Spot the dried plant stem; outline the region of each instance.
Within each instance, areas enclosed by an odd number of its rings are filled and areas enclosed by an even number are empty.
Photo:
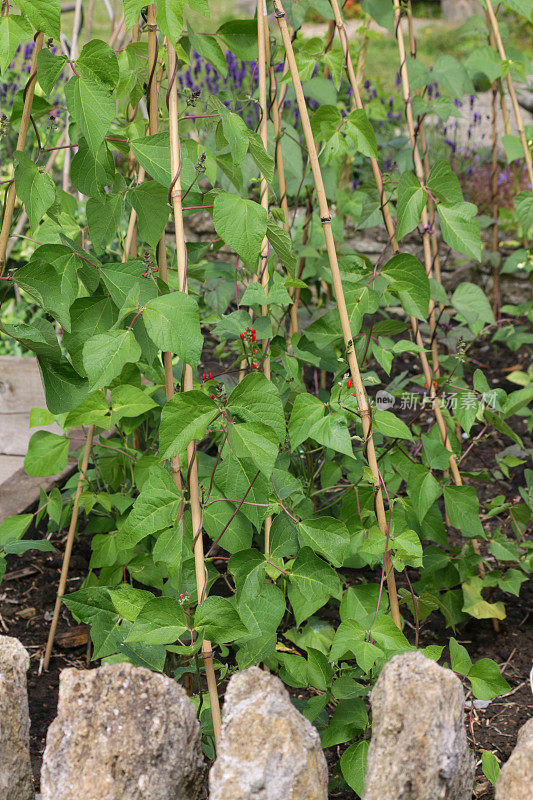
[[[90,41],[92,34],[92,27],[93,21],[95,0],[89,0],[88,5],[86,25],[85,36],[85,42]]]
[[[331,220],[315,143],[313,137],[301,82],[287,25],[285,13],[280,0],[274,0],[274,8],[288,61],[301,119],[315,185],[328,256],[346,349],[346,354],[355,390],[366,443],[366,452],[374,483],[376,513],[380,529],[387,541],[389,537],[389,528],[383,500],[382,481],[376,457],[372,429],[371,412],[356,357],[333,235],[331,228]],[[395,578],[389,551],[387,551],[384,566],[392,615],[397,626],[401,624]]]
[[[173,44],[167,43],[169,86],[168,100],[171,159],[171,173],[174,181],[171,193],[174,217],[176,251],[180,290],[187,293],[187,255],[183,223],[181,179],[179,174],[181,162],[180,155],[177,98],[175,71],[177,57]],[[206,573],[202,534],[202,511],[200,501],[195,441],[188,445],[188,462],[189,490],[194,538],[194,552],[198,603],[205,598],[206,585]],[[218,743],[221,724],[220,709],[211,642],[204,639],[202,646],[202,655],[206,673],[215,739]],[[183,391],[190,391],[194,386],[191,366],[185,363],[183,377]]]
[[[44,670],[48,669],[50,659],[55,637],[61,606],[61,601],[65,591],[70,561],[74,539],[76,533],[79,510],[79,499],[83,489],[93,440],[95,424],[88,427],[82,462],[74,502],[63,558],[60,578],[52,621],[48,636],[43,665]]]
[[[519,135],[522,145],[530,184],[533,186],[533,164],[531,155],[525,134],[523,121],[512,78],[510,71],[508,71],[506,77],[507,86]],[[487,20],[489,24],[493,34],[496,47],[502,61],[508,61],[501,37],[496,15],[490,0],[485,3]]]
[[[269,43],[269,33],[267,16],[264,12],[264,0],[257,0],[258,63],[258,86],[259,104],[261,113],[260,134],[263,145],[267,149],[268,140],[267,131],[268,115],[266,77],[267,53],[267,40]],[[258,269],[258,277],[262,284],[266,296],[268,296],[269,274],[268,262],[269,258],[269,239],[265,236],[262,243]],[[268,215],[269,203],[269,193],[268,184],[265,177],[261,174],[260,189],[260,198],[262,206]],[[269,349],[269,341],[264,341],[263,348],[263,371],[266,378],[270,381],[271,373]],[[273,518],[269,516],[265,519],[264,534],[264,545],[265,553],[269,554],[270,544],[270,532]],[[262,306],[262,317],[268,316],[268,306]]]
[[[30,74],[25,88],[24,101],[17,142],[16,151],[24,151],[30,119],[37,75],[36,73],[37,57],[43,45],[44,35],[41,31],[35,35],[35,41],[30,69]],[[7,247],[16,197],[14,180],[9,185],[6,196],[0,233],[0,276],[4,274]]]
[[[366,58],[367,56],[369,39],[368,34],[368,24],[365,24],[362,33],[362,40],[358,58],[356,74],[356,84],[358,89],[361,84],[366,66]]]

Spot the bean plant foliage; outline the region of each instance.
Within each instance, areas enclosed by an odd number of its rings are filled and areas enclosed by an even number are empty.
[[[367,442],[347,360],[302,126],[275,21],[271,16],[270,43],[274,96],[285,97],[277,137],[269,104],[266,149],[259,132],[257,19],[234,19],[213,31],[207,0],[156,4],[159,48],[150,74],[144,2],[124,0],[125,25],[140,32],[117,49],[92,38],[73,60],[59,46],[61,3],[20,0],[0,17],[0,67],[8,76],[37,29],[46,37],[36,60],[35,94],[26,148],[14,153],[26,91],[21,85],[4,120],[5,181],[15,178],[15,222],[25,210],[29,219],[6,264],[1,292],[19,291],[37,311],[30,320],[2,320],[1,334],[37,356],[48,408],[32,410],[31,425],[59,424],[62,434],[39,430],[31,438],[24,466],[31,476],[55,475],[67,465],[70,430],[95,425],[95,438],[79,504],[84,520],[81,535],[91,540],[90,570],[81,588],[63,599],[74,618],[90,625],[93,661],[129,661],[194,684],[207,752],[213,752],[211,719],[200,652],[204,638],[212,643],[219,686],[234,670],[261,663],[309,699],[296,702],[319,730],[324,748],[342,744],[342,779],[361,794],[370,726],[365,698],[384,664],[395,654],[415,650],[425,626],[442,617],[451,636],[421,649],[465,678],[475,698],[488,700],[509,690],[494,661],[473,661],[453,635],[469,618],[504,620],[506,594],[517,595],[530,576],[531,472],[515,503],[504,500],[490,470],[467,472],[461,459],[495,430],[506,444],[497,457],[500,484],[525,463],[527,448],[511,423],[516,414],[527,419],[533,389],[526,373],[515,373],[516,392],[493,387],[469,359],[470,347],[482,336],[511,352],[530,340],[522,321],[531,305],[503,307],[501,323],[480,286],[464,280],[448,293],[404,242],[419,244],[422,214],[432,202],[446,253],[459,264],[497,265],[484,230],[494,223],[465,198],[448,158],[432,159],[427,182],[416,177],[399,95],[387,99],[368,81],[365,110],[352,107],[341,47],[296,35],[294,48],[325,184],[353,343],[371,408],[371,429],[381,486],[368,466]],[[481,78],[494,81],[510,72],[520,81],[520,60],[500,61],[477,26],[482,55],[465,63],[439,55],[432,70],[408,56],[415,117],[450,121]],[[8,519],[0,525],[0,572],[7,556],[30,548],[51,549],[48,540],[23,538],[33,519],[52,532],[68,528],[77,480],[41,496],[38,512]],[[180,284],[173,240],[171,145],[166,92],[177,81],[181,181],[187,245],[186,294]],[[374,263],[357,249],[358,238],[383,223],[369,159],[393,160],[383,177],[400,247],[396,255],[385,245]],[[438,364],[433,364],[434,387],[463,483],[456,485],[418,361],[421,350],[431,359],[433,340],[438,341]],[[514,233],[522,269],[527,264],[533,194],[522,190],[504,222]],[[67,124],[71,158],[67,181],[43,167]],[[289,23],[296,32],[310,8],[332,19],[330,4],[319,0],[284,3]],[[401,626],[391,617],[385,572],[388,557],[398,585]],[[191,442],[197,468],[201,522],[195,530],[191,511]],[[194,550],[200,537],[205,553],[206,587],[198,597]],[[160,83],[156,134],[146,130],[152,81]],[[393,4],[368,0],[364,11],[390,26]],[[164,37],[177,48],[177,75],[168,76]],[[162,353],[171,353],[174,394],[167,398]],[[374,504],[379,489],[385,504],[386,536],[379,526]],[[282,153],[287,191],[280,196],[277,150]],[[192,389],[183,392],[184,364],[193,369]],[[289,332],[291,308],[298,302],[298,330]],[[530,16],[530,3],[512,2],[509,9]],[[268,261],[268,280],[255,280],[260,261]],[[137,238],[125,244],[133,212]],[[261,202],[261,177],[268,187],[269,207]],[[355,64],[362,43],[358,39],[349,42]],[[417,345],[409,319],[413,317],[424,342]],[[159,274],[163,249],[168,267],[166,282]],[[434,333],[427,322],[432,311],[439,319]],[[288,199],[288,227],[281,206]]]

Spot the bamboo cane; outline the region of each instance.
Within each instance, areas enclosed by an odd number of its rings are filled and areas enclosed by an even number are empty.
[[[498,158],[497,147],[498,143],[497,128],[497,112],[498,90],[497,82],[495,81],[492,86],[491,110],[492,114],[492,143],[491,166],[491,192],[492,212],[493,220],[491,246],[493,253],[498,254],[498,224],[499,212],[497,175],[498,169]],[[493,310],[497,322],[500,318],[500,268],[498,264],[493,265]]]
[[[148,67],[149,83],[148,87],[149,105],[149,135],[158,134],[159,126],[158,111],[159,89],[160,83],[156,76],[156,71],[158,51],[156,10],[155,4],[151,4],[148,8],[147,14],[148,42]],[[170,400],[174,393],[174,384],[172,355],[169,351],[162,354],[164,367],[166,400]],[[158,259],[159,277],[168,284],[165,231],[164,230],[158,245]],[[180,468],[179,457],[175,456],[170,460],[174,483],[182,492],[182,482]],[[132,209],[127,233],[126,246],[131,237],[132,241],[136,223],[136,212]],[[143,181],[146,174],[142,167],[139,172],[139,184]]]
[[[298,310],[300,298],[300,289],[294,289],[290,288],[289,293],[293,301],[290,312],[289,335],[289,343],[294,333],[298,333]],[[332,48],[335,35],[336,26],[334,18],[328,22],[328,27],[324,49],[324,53],[328,53]],[[303,230],[303,239],[302,244],[306,244],[308,239],[308,234],[312,209],[311,201],[308,196],[306,203],[306,215]],[[325,370],[320,370],[320,384],[321,388],[325,389],[327,376]],[[326,296],[326,304],[329,299],[329,287],[325,281],[321,281],[321,289]],[[300,278],[305,265],[305,257],[299,260],[297,277]],[[328,79],[330,74],[330,70],[327,64],[324,69],[324,78]],[[287,67],[287,57],[285,57],[285,71]],[[320,143],[316,149],[320,150]]]
[[[400,75],[407,123],[415,173],[421,185],[425,186],[425,177],[423,164],[419,153],[415,128],[407,67],[406,54],[401,22],[402,18],[400,0],[393,0],[395,23],[395,31],[400,61]],[[433,257],[431,245],[430,225],[427,207],[425,205],[421,212],[422,234],[425,268],[429,278],[433,276]],[[433,371],[437,377],[439,374],[439,365],[434,308],[434,303],[430,299],[429,323],[432,347],[432,355]]]
[[[171,165],[173,184],[171,195],[174,215],[175,241],[180,290],[187,293],[187,255],[183,223],[182,196],[180,173],[181,158],[180,153],[176,82],[175,77],[177,58],[175,49],[171,43],[167,43],[169,85],[168,94]],[[200,502],[195,441],[188,445],[188,463],[189,489],[194,539],[194,551],[197,593],[199,604],[204,598],[206,587],[206,573],[202,534],[202,511]],[[220,735],[221,718],[211,642],[204,638],[201,650],[205,668],[215,737],[217,743]],[[191,365],[184,364],[183,391],[189,391],[194,387]]]
[[[506,77],[507,86],[512,105],[520,140],[523,148],[528,174],[530,184],[533,186],[533,164],[531,155],[525,134],[524,125],[513,82],[510,71],[508,71]],[[502,61],[507,61],[507,57],[501,36],[496,16],[490,0],[485,3],[486,11],[486,15],[494,36],[496,47]]]
[[[67,538],[62,564],[60,580],[57,592],[52,622],[49,632],[43,664],[44,671],[48,669],[50,659],[55,637],[61,606],[61,601],[65,591],[66,584],[74,539],[76,533],[79,510],[79,500],[85,480],[93,440],[95,424],[89,426],[87,433],[81,468],[79,475],[72,513]]]
[[[435,206],[432,197],[428,197],[428,213],[430,229],[430,239],[433,262],[433,268],[436,280],[441,284],[441,270],[437,235],[434,228],[435,222]],[[417,127],[419,133],[422,153],[422,159],[425,182],[429,180],[430,171],[429,156],[426,136],[426,132],[423,118],[418,118]],[[411,57],[416,60],[417,55],[417,51],[413,19],[411,0],[407,1],[407,11],[408,27]],[[438,369],[438,358],[437,360],[437,371]],[[442,304],[440,308],[442,311]]]
[[[400,0],[393,0],[395,31],[400,61],[400,74],[410,141],[412,149],[415,173],[420,183],[424,185],[424,171],[417,144],[416,138],[407,68],[406,54],[401,22],[402,16]],[[450,453],[449,462],[453,479],[456,486],[462,486],[463,482],[450,442],[445,422],[436,398],[433,404],[437,422],[443,443]],[[432,267],[431,244],[429,234],[429,220],[426,206],[422,211],[421,219],[424,230],[423,236],[425,264],[427,274],[431,275]],[[430,330],[433,342],[436,343],[433,304],[430,300]],[[417,344],[422,342],[417,321],[411,318],[411,324]],[[426,381],[432,396],[436,397],[433,387],[433,380],[429,381],[426,375]],[[475,552],[480,555],[478,539],[472,539],[472,545]],[[435,357],[438,364],[438,355],[433,348],[433,363],[435,369]],[[484,568],[481,562],[479,568],[480,575],[484,576]]]
[[[36,32],[29,77],[25,88],[23,109],[20,124],[16,148],[17,152],[24,151],[30,119],[37,75],[36,69],[37,65],[37,56],[43,45],[44,37],[43,32]],[[0,234],[0,276],[4,274],[6,255],[6,250],[11,226],[16,196],[14,178],[7,191]]]
[[[462,481],[449,438],[447,428],[433,383],[433,375],[425,351],[420,351],[420,359],[424,375],[433,404],[434,412],[443,443],[450,453],[450,467],[456,485],[462,485]],[[380,205],[383,218],[393,251],[397,255],[400,251],[396,237],[394,221],[390,212],[388,200],[385,193],[381,171],[377,160],[372,157],[370,159],[375,181],[380,199]],[[330,0],[334,13],[345,57],[345,63],[356,106],[359,110],[365,108],[359,91],[358,84],[349,52],[346,32],[341,18],[337,0]],[[410,316],[411,325],[416,343],[423,347],[418,321]]]
[[[389,532],[383,499],[381,474],[377,463],[372,430],[371,414],[356,355],[353,341],[331,225],[331,218],[326,196],[315,143],[313,137],[301,82],[287,25],[285,12],[280,0],[273,0],[275,14],[279,27],[288,61],[301,119],[315,185],[324,235],[346,349],[346,354],[354,386],[365,438],[367,459],[373,476],[376,514],[381,532],[388,542]],[[387,549],[385,560],[385,570],[391,613],[396,624],[399,628],[401,623],[395,579],[390,554]]]
[[[260,136],[265,150],[267,149],[268,139],[267,131],[268,115],[266,79],[267,51],[267,40],[269,41],[268,21],[265,12],[264,0],[257,0],[258,63],[258,95],[261,114],[260,129]],[[269,254],[269,243],[266,234],[263,240],[259,259],[258,276],[266,295],[268,296],[269,274],[268,264]],[[270,344],[268,340],[263,341],[263,371],[266,378],[270,381],[271,375],[269,348]],[[260,190],[260,198],[262,206],[268,215],[269,201],[268,183],[261,173]],[[268,516],[265,520],[264,536],[265,540],[264,548],[267,555],[269,552],[272,517]],[[268,306],[262,306],[262,316],[266,317],[268,313]]]

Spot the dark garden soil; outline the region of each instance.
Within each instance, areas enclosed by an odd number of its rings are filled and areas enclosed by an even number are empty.
[[[0,632],[19,638],[30,653],[28,684],[31,724],[31,757],[37,787],[47,728],[56,715],[59,674],[66,667],[87,668],[87,628],[76,624],[67,610],[63,609],[58,629],[58,640],[48,673],[41,673],[42,659],[55,598],[66,534],[62,532],[51,539],[58,550],[52,554],[31,551],[23,556],[8,559],[8,571],[0,586]],[[533,661],[533,594],[524,583],[520,596],[493,594],[492,599],[505,601],[507,616],[496,633],[490,620],[473,620],[458,627],[454,636],[466,646],[472,659],[491,658],[498,663],[512,690],[507,695],[495,699],[487,708],[467,710],[465,720],[470,743],[476,753],[477,780],[474,798],[489,800],[494,797],[494,790],[481,772],[481,751],[490,749],[501,763],[506,761],[515,745],[518,730],[533,713],[533,700],[529,677]],[[497,348],[481,340],[469,354],[470,367],[483,369],[491,386],[501,386],[508,391],[519,388],[505,381],[510,367],[527,370],[528,353],[512,353],[502,346]],[[495,463],[495,455],[511,443],[495,431],[488,438],[479,442],[461,466],[469,471],[492,469]],[[90,540],[82,534],[77,541],[71,563],[68,592],[77,589],[87,574],[90,552]],[[524,479],[520,469],[512,472],[512,480],[497,486],[476,482],[481,505],[496,494],[504,494],[507,500],[514,500]],[[446,644],[452,632],[444,626],[443,616],[434,614],[420,633],[420,645]],[[525,441],[529,441],[524,418],[514,417],[511,424]],[[331,773],[343,748],[331,748],[327,755]],[[344,800],[356,797],[351,791],[333,789],[330,796]],[[414,641],[413,627],[405,627],[406,636]],[[356,575],[347,571],[347,581]],[[398,581],[400,588],[404,577],[400,575]],[[295,695],[308,696],[293,690]]]

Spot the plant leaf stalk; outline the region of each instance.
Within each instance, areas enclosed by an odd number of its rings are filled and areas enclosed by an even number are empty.
[[[57,592],[53,616],[50,628],[44,657],[43,666],[44,670],[48,669],[56,632],[61,606],[61,602],[65,591],[73,545],[76,532],[79,512],[79,499],[83,489],[94,435],[95,426],[93,424],[88,427],[82,461],[73,507],[62,564],[60,579]]]
[[[17,142],[16,151],[20,152],[24,150],[29,125],[37,75],[37,57],[43,45],[44,37],[43,32],[37,32],[34,38],[34,46],[29,77],[24,92],[24,101]],[[0,233],[0,276],[4,274],[5,266],[7,245],[10,232],[16,196],[14,180],[9,185],[6,196]]]
[[[387,537],[388,527],[383,498],[381,479],[376,457],[372,429],[371,414],[356,355],[350,326],[331,225],[331,218],[326,196],[316,147],[313,137],[304,95],[284,10],[280,0],[274,0],[274,9],[285,49],[304,133],[318,200],[320,214],[344,339],[349,367],[355,390],[366,443],[366,453],[374,483],[375,508],[379,526],[383,536]],[[390,557],[388,553],[385,559],[385,569],[390,607],[395,624],[400,627],[401,623],[395,577]]]
[[[169,78],[168,99],[172,181],[171,196],[174,216],[175,242],[180,291],[188,293],[187,276],[187,255],[184,232],[182,206],[182,195],[180,175],[181,163],[179,136],[176,81],[177,57],[174,45],[167,41],[168,74]],[[194,549],[197,595],[199,604],[205,598],[206,584],[206,572],[202,534],[202,511],[200,501],[195,441],[193,439],[187,448],[188,458],[188,481],[194,539]],[[215,739],[217,743],[220,736],[221,720],[220,709],[211,642],[204,638],[201,651],[206,674]],[[193,390],[193,378],[191,365],[184,364],[183,375],[183,391]]]

